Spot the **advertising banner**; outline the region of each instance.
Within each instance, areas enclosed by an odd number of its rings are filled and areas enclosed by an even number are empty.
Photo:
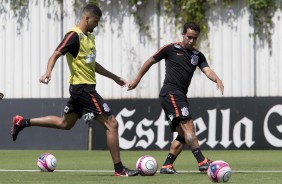
[[[189,111],[193,117],[197,136],[202,149],[217,149],[215,150],[228,149],[232,150],[239,149],[282,149],[282,97],[249,97],[241,98],[195,98],[189,99],[190,106]],[[1,125],[0,134],[0,149],[74,149],[83,150],[90,149],[99,150],[108,149],[106,143],[106,131],[101,125],[95,121],[88,125],[83,122],[81,118],[71,130],[64,130],[39,127],[32,127],[24,129],[20,134],[16,142],[11,141],[10,130],[13,116],[19,114],[29,118],[51,115],[59,116],[63,116],[64,108],[68,99],[3,99],[0,103],[0,109]],[[158,99],[131,99],[109,100],[105,99],[108,105],[115,116],[119,124],[119,137],[121,150],[142,150],[147,149],[156,150],[169,149],[170,143],[178,134],[170,132],[169,124],[165,119],[165,115],[161,107]]]
[[[197,136],[202,149],[282,149],[282,97],[271,97],[247,98],[197,98],[189,99],[190,107],[190,111],[194,120],[195,127]],[[151,149],[155,150],[160,149],[169,149],[170,142],[176,138],[177,133],[171,133],[158,99],[131,99],[129,100],[107,100],[108,104],[115,115],[119,125],[120,147],[125,150],[130,149]],[[93,149],[106,149],[105,134],[104,128],[96,123],[92,123],[93,131]]]

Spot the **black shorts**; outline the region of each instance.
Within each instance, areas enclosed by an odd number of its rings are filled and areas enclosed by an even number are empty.
[[[177,90],[173,91],[168,91],[164,93],[162,90],[162,92],[159,96],[159,99],[161,103],[161,105],[165,113],[166,119],[169,122],[170,126],[171,132],[175,132],[177,127],[179,126],[180,121],[188,119],[191,119],[192,117],[190,110],[189,103],[187,98],[185,94]]]
[[[89,121],[93,119],[96,115],[100,115],[102,114],[107,116],[111,115],[111,112],[109,106],[104,102],[103,98],[99,95],[95,89],[96,85],[86,84],[79,84],[77,85],[70,85],[69,90],[70,93],[70,97],[66,107],[65,106],[64,114],[68,114],[73,112],[77,114],[80,119],[83,115],[83,117],[85,121]]]

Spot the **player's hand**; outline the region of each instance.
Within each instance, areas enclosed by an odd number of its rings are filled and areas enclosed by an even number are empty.
[[[0,100],[2,100],[4,96],[4,94],[0,92]]]
[[[127,81],[124,79],[120,77],[119,77],[115,79],[115,82],[119,85],[123,87],[127,86]]]
[[[127,92],[128,91],[129,91],[136,88],[139,82],[136,80],[132,80],[128,86]]]
[[[39,82],[44,84],[48,84],[51,79],[51,74],[45,74],[41,76],[39,80]]]
[[[224,86],[221,80],[218,80],[217,83],[217,90],[218,88],[221,92],[223,96],[224,89]]]

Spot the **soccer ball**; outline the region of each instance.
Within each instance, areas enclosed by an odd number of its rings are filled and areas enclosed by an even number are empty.
[[[226,182],[230,179],[231,175],[231,169],[228,163],[224,161],[220,160],[215,160],[217,161],[214,161],[210,164],[207,172],[209,179],[213,182],[219,183],[222,182]]]
[[[37,165],[40,170],[40,171],[45,172],[53,172],[56,168],[57,164],[57,160],[56,160],[55,156],[49,153],[45,153],[41,155],[40,156],[37,161]]]
[[[149,155],[143,155],[145,156],[141,156],[136,163],[136,169],[139,170],[139,174],[143,176],[153,176],[156,172],[158,168],[158,164],[155,158]]]

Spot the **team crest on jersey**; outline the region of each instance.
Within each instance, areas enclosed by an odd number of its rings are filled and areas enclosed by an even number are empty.
[[[180,45],[176,44],[174,44],[174,47],[178,49],[182,48],[181,47]]]
[[[105,112],[109,112],[110,110],[109,106],[105,103],[103,104],[104,110]]]
[[[95,61],[96,57],[96,52],[94,52],[86,56],[86,63],[93,63],[91,62]]]
[[[188,116],[189,114],[188,108],[187,107],[183,107],[181,110],[183,116]]]
[[[191,64],[193,65],[197,65],[198,63],[198,56],[196,55],[192,55],[191,58]]]

